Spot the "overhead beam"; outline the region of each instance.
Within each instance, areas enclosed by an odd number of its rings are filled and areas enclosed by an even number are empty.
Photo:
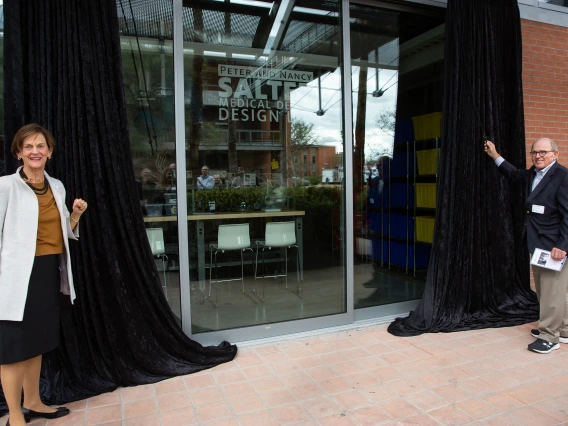
[[[256,33],[254,37],[253,42],[251,47],[256,48],[264,48],[269,38],[270,32],[274,24],[278,10],[281,4],[281,0],[273,3],[273,5],[268,14],[263,15],[260,20],[257,29]]]
[[[295,0],[281,0],[280,4],[266,43],[264,47],[264,54],[269,55],[277,50],[281,47],[284,36],[290,22],[291,14],[295,4]]]

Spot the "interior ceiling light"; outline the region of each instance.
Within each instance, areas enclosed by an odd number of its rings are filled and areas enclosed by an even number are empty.
[[[205,51],[203,52],[204,56],[221,57],[226,57],[226,53],[225,52],[211,51]]]

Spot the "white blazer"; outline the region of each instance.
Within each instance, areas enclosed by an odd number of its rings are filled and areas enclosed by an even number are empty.
[[[20,167],[16,173],[8,176],[0,177],[0,223],[2,227],[0,231],[0,320],[17,321],[22,321],[26,301],[29,282],[35,257],[39,209],[37,197],[34,192],[19,176]],[[72,304],[76,296],[73,284],[68,239],[78,239],[79,235],[78,223],[73,232],[70,225],[70,214],[65,204],[65,188],[60,181],[51,177],[44,171],[45,176],[49,183],[61,217],[61,227],[63,236],[64,252],[59,256],[60,282],[60,291],[70,296]]]

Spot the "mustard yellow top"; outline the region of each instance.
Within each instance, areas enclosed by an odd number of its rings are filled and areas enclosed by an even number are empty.
[[[47,192],[41,196],[37,194],[39,209],[38,226],[35,256],[41,256],[53,254],[61,254],[63,251],[63,238],[61,226],[61,217],[52,192],[51,187],[49,187]],[[38,189],[43,187],[44,184],[32,185]]]

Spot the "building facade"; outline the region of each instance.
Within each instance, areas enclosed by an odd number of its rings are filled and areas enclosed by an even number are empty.
[[[441,133],[442,114],[445,22],[445,0],[396,1],[234,0],[136,0],[128,7],[117,0],[131,150],[141,208],[165,294],[185,333],[207,345],[224,339],[235,342],[343,325],[366,319],[404,314],[415,307],[423,291],[432,242],[439,152],[445,148]],[[560,148],[561,162],[568,149],[568,98],[568,7],[558,1],[519,0],[523,35],[523,75],[527,145],[540,136],[554,137]]]

